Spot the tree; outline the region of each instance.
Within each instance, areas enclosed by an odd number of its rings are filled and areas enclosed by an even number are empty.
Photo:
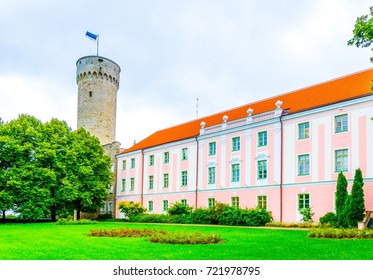
[[[136,215],[142,214],[148,210],[142,206],[139,202],[133,203],[135,202],[123,201],[119,203],[118,207],[120,211],[121,212],[125,214],[128,217]]]
[[[350,219],[350,225],[354,227],[358,226],[358,222],[362,221],[364,217],[365,208],[364,195],[363,187],[364,185],[362,173],[361,169],[360,168],[355,171],[355,173],[351,194],[351,211],[349,219]]]
[[[106,155],[97,137],[92,136],[82,127],[72,133],[72,148],[69,152],[70,163],[69,177],[68,188],[70,189],[69,193],[71,194],[70,200],[70,207],[77,211],[77,217],[79,220],[81,211],[90,213],[97,212],[101,207],[103,201],[107,199],[109,185],[112,183],[113,175],[110,168],[111,164],[111,160],[109,156]]]
[[[344,211],[346,199],[348,196],[347,186],[348,184],[346,178],[342,172],[340,172],[338,176],[337,184],[336,197],[336,213],[339,226],[340,225],[342,225],[344,219],[343,214],[346,212]]]
[[[4,190],[3,190],[1,191],[0,192],[0,209],[2,212],[3,213],[2,218],[3,222],[5,222],[6,216],[5,212],[11,208],[13,204],[13,200],[11,196]]]
[[[357,47],[365,48],[370,46],[372,44],[373,40],[373,7],[370,7],[370,14],[368,15],[363,15],[357,18],[353,31],[353,38],[349,39],[347,43],[349,45],[354,45]],[[373,62],[373,56],[369,59]]]

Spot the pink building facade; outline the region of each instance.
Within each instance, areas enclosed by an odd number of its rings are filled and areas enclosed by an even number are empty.
[[[300,221],[301,217],[299,209],[310,207],[316,221],[326,213],[335,211],[336,178],[341,171],[345,174],[351,188],[355,170],[359,167],[363,172],[366,210],[373,210],[373,96],[368,83],[373,75],[373,70],[368,70],[314,86],[236,108],[158,132],[117,156],[118,171],[117,176],[117,204],[122,201],[140,202],[151,213],[165,213],[172,203],[180,201],[194,207],[210,207],[218,201],[242,208],[260,207],[271,211],[275,221],[290,222]],[[123,217],[117,209],[116,217]],[[344,90],[345,94],[338,94]]]

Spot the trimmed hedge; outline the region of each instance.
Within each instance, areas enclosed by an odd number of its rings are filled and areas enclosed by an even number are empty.
[[[313,238],[324,238],[343,239],[347,238],[366,239],[373,239],[373,230],[366,229],[364,230],[353,229],[335,228],[319,228],[317,229],[311,229],[308,234],[308,237]]]

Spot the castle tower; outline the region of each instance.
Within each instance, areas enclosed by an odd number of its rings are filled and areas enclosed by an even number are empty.
[[[104,145],[115,142],[116,118],[117,93],[119,86],[120,72],[121,70],[118,64],[109,59],[99,56],[86,56],[79,59],[76,64],[77,70],[76,80],[78,85],[78,104],[77,127],[83,127],[91,134],[99,138],[101,144]]]

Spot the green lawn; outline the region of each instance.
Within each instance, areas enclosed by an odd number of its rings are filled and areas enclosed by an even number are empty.
[[[209,226],[168,225],[117,223],[109,222],[102,222],[98,224],[84,225],[56,225],[51,223],[31,224],[0,224],[0,260],[125,260],[214,260],[293,260],[373,260],[373,240],[344,240],[312,239],[307,237],[307,230],[293,230],[258,228]],[[92,237],[86,236],[90,229],[108,229],[121,227],[163,229],[170,231],[198,231],[206,233],[216,233],[225,239],[225,243],[204,245],[176,245],[151,243],[144,238],[116,238]]]

